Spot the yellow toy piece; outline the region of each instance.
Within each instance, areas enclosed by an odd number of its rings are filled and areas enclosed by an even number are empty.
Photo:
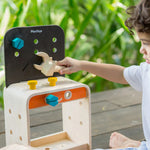
[[[26,83],[28,83],[30,90],[35,90],[36,89],[37,81],[38,80],[30,80]]]
[[[56,86],[57,78],[58,77],[49,77],[48,79],[50,87],[51,86]]]

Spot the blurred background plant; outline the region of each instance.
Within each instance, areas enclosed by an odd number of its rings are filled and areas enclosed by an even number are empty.
[[[0,104],[3,108],[3,89],[5,85],[4,73],[3,46],[3,42],[4,36],[7,30],[13,27],[25,26],[48,25],[54,24],[59,25],[64,29],[65,35],[66,56],[67,56],[82,60],[88,60],[99,63],[109,63],[121,65],[125,66],[129,66],[133,64],[138,64],[142,61],[142,57],[138,52],[140,45],[139,41],[137,40],[137,36],[131,36],[127,28],[125,27],[124,22],[127,17],[125,10],[129,6],[134,5],[139,1],[135,0],[109,0],[105,1],[101,0],[68,0],[64,1],[60,0],[19,0],[0,0],[0,47],[1,45],[0,54]],[[81,72],[74,73],[70,75],[66,75],[67,77],[72,79],[86,84],[90,86],[92,92],[96,92],[115,88],[122,87],[123,85],[106,81],[106,80],[84,71],[79,71]]]

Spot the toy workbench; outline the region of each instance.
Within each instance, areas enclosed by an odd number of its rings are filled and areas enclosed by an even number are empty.
[[[5,65],[6,86],[4,90],[5,123],[6,137],[6,145],[15,144],[15,143],[20,144],[29,145],[35,147],[39,149],[48,150],[91,150],[91,121],[90,90],[88,86],[72,80],[68,79],[63,76],[60,76],[58,72],[54,73],[53,77],[49,78],[57,77],[56,85],[50,85],[48,78],[44,76],[41,72],[33,67],[33,64],[41,64],[42,60],[40,56],[34,55],[38,52],[43,52],[47,54],[55,60],[62,60],[64,57],[64,35],[63,30],[58,26],[52,25],[50,26],[46,26],[24,27],[14,28],[8,31],[5,36],[4,41]],[[61,132],[43,136],[44,137],[38,137],[34,139],[31,139],[30,126],[30,120],[29,109],[33,109],[46,106],[48,105],[50,107],[54,107],[57,105],[62,105],[62,111],[63,131]],[[36,88],[30,89],[27,82],[32,80],[36,80]]]

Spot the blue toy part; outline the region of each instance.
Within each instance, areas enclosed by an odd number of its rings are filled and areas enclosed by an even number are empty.
[[[50,102],[46,103],[54,107],[57,105],[58,105],[58,101],[53,101],[55,102]]]
[[[46,103],[54,107],[59,103],[58,101],[58,97],[55,96],[50,94],[50,96],[49,94],[46,98]]]
[[[14,38],[12,41],[12,47],[13,47],[20,50],[20,49],[24,47],[24,40],[21,40],[23,39],[16,37],[18,38]]]

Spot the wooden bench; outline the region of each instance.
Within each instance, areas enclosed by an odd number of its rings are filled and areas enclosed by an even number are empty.
[[[93,148],[108,148],[109,146],[109,138],[112,132],[116,131],[136,140],[141,140],[144,138],[142,129],[141,110],[141,93],[136,91],[130,87],[124,87],[126,88],[121,88],[113,90],[108,90],[103,92],[93,93],[91,98],[92,102],[92,142]],[[36,109],[30,110],[31,120],[31,138],[39,137],[44,135],[53,133],[58,132],[62,130],[61,105],[57,105],[59,106],[53,108],[48,106]],[[0,148],[4,147],[5,145],[5,137],[4,118],[4,114],[3,110],[0,110]]]

